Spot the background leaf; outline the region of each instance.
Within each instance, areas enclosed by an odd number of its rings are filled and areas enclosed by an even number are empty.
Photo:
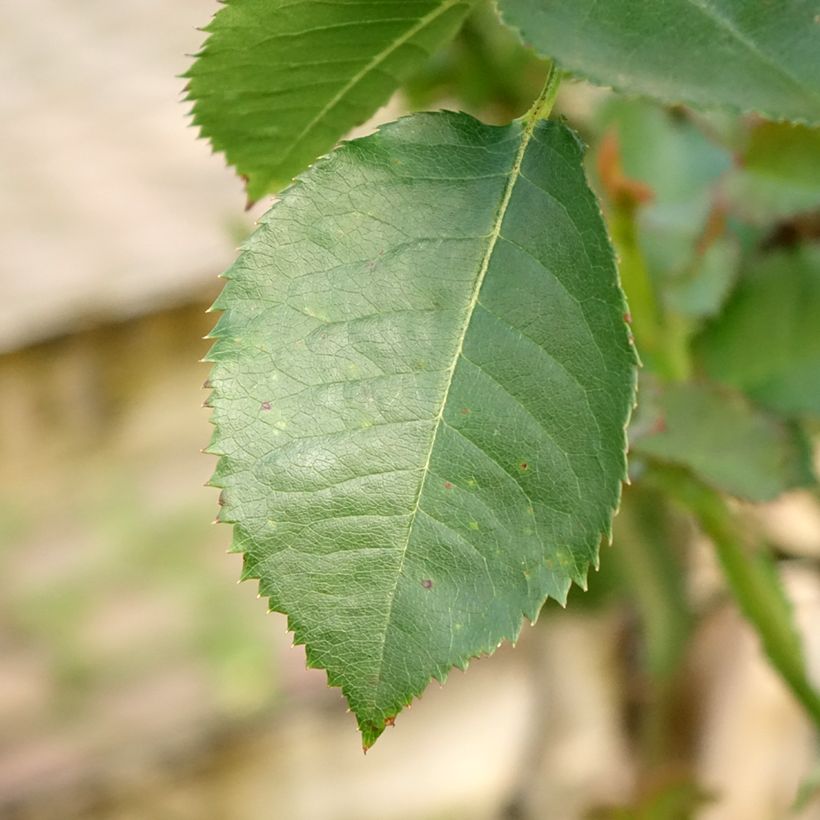
[[[689,118],[662,109],[646,101],[615,98],[602,114],[601,125],[607,130],[598,148],[599,173],[606,173],[606,163],[618,162],[623,179],[620,183],[643,195],[635,208],[636,237],[645,261],[665,306],[692,318],[711,315],[718,312],[734,282],[739,254],[738,241],[726,231],[725,216],[718,207],[718,185],[732,165],[732,157],[727,150],[706,137]],[[611,199],[619,194],[602,180],[603,194]]]
[[[754,501],[770,500],[789,489],[813,484],[809,450],[802,436],[791,426],[755,408],[739,393],[707,384],[675,384],[641,390],[641,410],[633,427],[631,450],[639,454],[688,468],[713,487],[739,497]]]
[[[786,219],[820,208],[820,129],[782,123],[761,122],[754,127],[738,168],[727,179],[727,193],[731,204],[738,212],[756,223],[762,223],[775,219]]]
[[[572,73],[623,92],[649,96],[667,102],[759,112],[771,118],[820,122],[820,26],[817,21],[818,6],[814,0],[782,0],[778,2],[750,2],[746,0],[656,0],[636,3],[631,0],[578,0],[569,3],[558,0],[499,0],[504,20],[520,31],[525,41]]]
[[[728,234],[715,238],[703,249],[698,248],[691,266],[681,274],[664,282],[664,293],[665,303],[680,314],[691,318],[708,317],[718,314],[735,284],[741,253],[740,244],[734,236]]]
[[[547,595],[564,602],[572,580],[583,586],[602,534],[609,532],[625,469],[625,425],[634,397],[634,364],[613,257],[597,204],[584,179],[578,140],[560,123],[526,120],[503,127],[487,126],[462,113],[410,116],[366,138],[346,144],[306,173],[271,210],[232,270],[217,307],[225,311],[215,330],[212,407],[217,428],[212,450],[222,456],[213,482],[223,488],[223,520],[235,522],[235,548],[245,552],[245,577],[256,577],[274,609],[287,612],[296,641],[307,644],[309,664],[327,669],[330,683],[340,685],[359,721],[365,746],[372,744],[392,717],[434,678],[518,635],[523,616],[535,619]]]
[[[743,389],[760,403],[786,414],[820,414],[820,247],[809,244],[774,252],[758,258],[742,279],[721,317],[708,326],[698,341],[697,349],[706,369],[714,378]]]
[[[288,184],[295,175],[328,150],[352,128],[368,119],[435,49],[454,35],[475,0],[324,0],[229,0],[207,27],[208,39],[189,72],[189,97],[194,101],[193,121],[246,180],[249,198],[255,200]]]

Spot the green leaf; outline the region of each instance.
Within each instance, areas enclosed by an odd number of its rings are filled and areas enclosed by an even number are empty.
[[[715,488],[751,501],[771,500],[786,490],[814,484],[809,449],[800,433],[793,427],[753,407],[742,394],[712,385],[682,383],[659,388],[642,390],[641,412],[634,422],[631,443],[632,452],[660,461],[686,467]]]
[[[800,214],[820,209],[820,129],[781,123],[762,122],[756,125],[752,132],[740,164],[727,181],[727,196],[732,207],[751,221],[758,224],[791,218]]]
[[[709,326],[697,341],[696,349],[706,369],[714,378],[742,389],[763,405],[786,414],[820,414],[820,246],[806,245],[769,254],[759,259],[741,280],[722,316]]]
[[[776,3],[751,0],[608,0],[602,3],[595,0],[498,0],[505,21],[519,30],[524,40],[569,71],[622,92],[640,94],[671,103],[686,103],[698,107],[729,107],[737,110],[760,112],[770,118],[820,122],[820,25],[817,20],[818,8],[816,0],[780,0]]]
[[[736,281],[741,255],[740,242],[733,235],[723,235],[716,239],[704,249],[697,249],[692,263],[687,269],[673,278],[671,277],[663,283],[663,294],[666,305],[683,316],[693,318],[710,317],[718,314],[728,297]]]
[[[340,137],[369,118],[435,49],[454,35],[475,0],[277,0],[229,0],[205,29],[209,35],[189,73],[189,98],[194,101],[193,122],[247,181],[248,196],[252,201],[281,188],[319,156],[331,149]]]
[[[648,101],[614,97],[601,115],[601,126],[612,128],[616,134],[623,171],[628,178],[640,181],[650,188],[652,198],[648,204],[665,209],[655,220],[661,224],[669,224],[681,230],[704,218],[709,206],[707,194],[717,181],[731,166],[731,157],[728,151],[708,138],[690,119]]]
[[[257,578],[273,610],[286,612],[297,642],[306,644],[309,665],[327,669],[329,683],[341,687],[357,717],[366,748],[429,681],[518,635],[523,617],[535,619],[547,595],[564,602],[572,581],[584,585],[589,564],[596,564],[600,535],[609,532],[625,469],[625,426],[634,398],[634,353],[623,318],[625,306],[599,208],[584,179],[580,143],[564,125],[527,118],[504,127],[486,126],[464,113],[416,114],[343,146],[302,176],[267,215],[235,264],[216,307],[224,311],[214,331],[212,398],[216,430],[211,450],[221,456],[213,482],[222,488],[222,520],[235,522],[235,549],[245,552],[244,578]]]

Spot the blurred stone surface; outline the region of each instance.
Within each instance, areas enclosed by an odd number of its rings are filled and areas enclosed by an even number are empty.
[[[211,286],[217,273],[231,261],[237,241],[251,221],[243,217],[244,195],[240,181],[189,127],[179,78],[204,37],[195,27],[204,25],[217,5],[215,0],[123,0],[113,3],[108,0],[29,0],[0,4],[0,157],[0,285],[0,351],[100,320],[134,315],[152,307],[183,301]]]

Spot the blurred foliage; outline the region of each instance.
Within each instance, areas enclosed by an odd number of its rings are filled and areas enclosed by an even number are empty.
[[[820,255],[820,243],[801,243],[791,246],[779,247],[754,255],[743,268],[742,277],[723,315],[708,326],[698,340],[697,349],[707,372],[714,378],[739,387],[763,405],[786,416],[820,415]]]
[[[197,305],[156,318],[136,320],[116,328],[116,342],[109,328],[77,335],[71,344],[58,341],[5,357],[0,363],[0,382],[20,405],[17,417],[7,405],[5,420],[16,419],[14,440],[8,440],[0,478],[5,492],[0,522],[0,641],[7,647],[12,668],[41,662],[45,676],[38,720],[45,725],[52,719],[73,727],[90,713],[163,676],[176,673],[201,682],[201,694],[218,714],[241,715],[267,706],[277,691],[276,665],[265,620],[248,619],[244,602],[226,585],[222,535],[205,522],[211,500],[200,486],[196,426],[191,427],[188,413],[202,377],[196,365],[203,308]],[[156,490],[165,472],[175,476],[172,494]],[[161,356],[164,366],[150,378],[144,373]],[[191,437],[179,439],[187,424]]]
[[[727,588],[760,635],[772,661],[811,712],[818,696],[807,682],[789,606],[779,580],[776,555],[754,527],[740,527],[718,493],[760,501],[775,498],[792,488],[817,486],[810,458],[820,416],[820,129],[687,109],[618,96],[566,81],[556,107],[589,142],[588,172],[600,199],[620,261],[621,276],[630,304],[632,327],[645,366],[641,375],[640,404],[630,430],[632,487],[626,489],[611,549],[603,549],[601,570],[589,577],[589,593],[572,592],[572,608],[625,607],[635,615],[642,637],[637,666],[648,676],[650,692],[639,709],[638,744],[646,773],[662,769],[666,761],[686,759],[686,750],[668,739],[679,719],[682,666],[699,614],[688,585],[690,528],[703,528],[714,541]],[[494,22],[492,10],[484,6],[473,15],[461,35],[406,87],[412,107],[429,107],[442,98],[448,107],[462,106],[486,119],[501,120],[519,114],[536,92],[544,67]],[[641,804],[599,817],[689,818],[704,797],[690,780],[650,793]],[[672,494],[662,478],[672,464],[685,477]]]
[[[727,182],[726,194],[731,208],[753,223],[764,225],[773,221],[789,219],[820,209],[820,130],[801,125],[761,121],[750,125],[740,148],[737,164]]]
[[[632,426],[631,447],[636,455],[686,467],[710,485],[736,497],[758,502],[772,500],[788,490],[812,486],[814,482],[810,450],[804,436],[795,425],[772,416],[751,404],[744,395],[726,387],[702,383],[679,383],[663,387],[645,376],[642,398]]]
[[[637,802],[634,806],[593,811],[588,816],[588,820],[690,820],[699,811],[713,801],[712,797],[704,792],[694,783],[688,780],[673,780],[654,788]]]
[[[460,107],[491,123],[505,123],[527,110],[543,85],[547,70],[547,63],[522,44],[514,31],[500,25],[492,1],[483,0],[467,19],[456,37],[432,56],[423,68],[404,84],[404,91],[411,109],[447,108]]]
[[[796,814],[809,808],[811,803],[820,795],[820,762],[818,762],[809,774],[800,785],[797,796],[792,807],[792,812]]]

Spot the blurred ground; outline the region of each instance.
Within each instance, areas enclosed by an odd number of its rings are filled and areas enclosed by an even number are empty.
[[[531,700],[524,654],[503,653],[490,663],[478,662],[468,676],[456,672],[446,690],[435,689],[365,759],[354,726],[337,692],[326,689],[322,672],[305,670],[303,650],[291,648],[282,615],[266,616],[252,584],[237,586],[239,558],[225,555],[229,529],[212,526],[216,491],[202,488],[213,464],[198,451],[209,435],[208,415],[200,406],[205,366],[196,363],[206,346],[200,339],[211,323],[201,303],[118,325],[83,332],[0,359],[3,440],[0,575],[0,817],[112,817],[251,818],[266,805],[274,818],[491,817],[513,779]]]
[[[209,0],[29,1],[0,8],[0,244],[0,352],[0,818],[159,818],[201,820],[474,819],[531,815],[572,820],[595,806],[626,802],[637,778],[623,706],[624,615],[615,609],[564,616],[552,610],[520,643],[430,689],[365,758],[337,691],[326,690],[323,673],[304,670],[302,649],[291,649],[282,616],[266,616],[251,584],[237,586],[239,558],[225,555],[230,532],[212,525],[217,493],[202,487],[214,464],[199,452],[210,435],[201,386],[208,372],[199,362],[212,319],[203,312],[249,223],[240,184],[186,125],[178,80],[215,4]],[[760,657],[756,641],[729,608],[717,607],[696,647],[692,668],[702,697],[690,718],[700,729],[695,757],[698,777],[719,799],[697,815],[710,820],[775,820],[784,816],[815,757],[814,738],[801,713]],[[817,508],[809,498],[793,496],[766,516],[774,539],[798,541],[795,554],[819,554]],[[815,584],[797,572],[791,581],[800,616],[815,639],[819,597]],[[794,818],[820,817],[816,802]]]

